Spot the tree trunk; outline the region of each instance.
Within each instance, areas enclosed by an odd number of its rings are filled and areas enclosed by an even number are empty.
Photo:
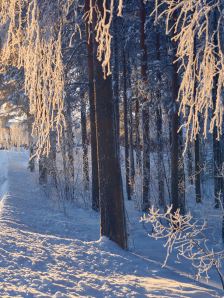
[[[128,84],[127,93],[128,109],[129,119],[128,123],[129,125],[129,149],[130,163],[129,161],[130,167],[130,188],[131,196],[132,196],[134,192],[135,176],[135,165],[134,154],[134,150],[133,127],[133,107],[132,90],[131,71],[132,71],[131,67],[131,63],[129,59],[129,54],[127,54],[127,59],[126,63],[127,67],[127,80]]]
[[[143,129],[143,195],[142,193],[143,198],[143,202],[142,211],[146,211],[150,208],[151,204],[150,199],[150,143],[149,132],[150,134],[149,125],[149,107],[147,103],[143,105],[142,112],[142,119],[143,125],[142,123]]]
[[[171,125],[171,137],[172,141],[171,148],[171,199],[173,208],[173,212],[174,212],[179,208],[180,208],[179,200],[178,187],[178,132],[177,134],[178,128],[178,114],[175,110],[172,114]],[[176,93],[175,89],[177,88],[175,81],[173,81],[173,88],[175,88],[173,91],[174,103],[176,99]]]
[[[164,179],[163,158],[163,150],[162,137],[163,133],[162,124],[162,119],[161,98],[161,92],[158,85],[157,96],[156,118],[157,138],[157,154],[158,174],[158,184],[159,206],[165,208],[164,187]],[[156,60],[158,60],[160,65],[161,56],[160,53],[160,34],[158,29],[157,28],[156,37],[156,48],[155,46],[156,54]],[[157,77],[159,84],[161,81],[161,77],[160,70],[157,70]]]
[[[195,141],[195,176],[195,187],[196,201],[197,203],[201,203],[202,200],[201,195],[201,177],[200,156],[200,140],[198,135],[197,138]]]
[[[65,99],[64,108],[65,106],[65,124],[66,122],[65,128],[67,128],[63,131],[62,140],[62,155],[63,161],[64,181],[64,193],[66,200],[74,200],[75,191],[74,180],[74,147],[73,127],[72,120],[72,109],[71,102],[74,100],[68,96]]]
[[[183,137],[183,133],[181,130],[178,134],[178,187],[179,203],[181,214],[185,214],[186,209],[185,204],[185,171],[183,153],[184,144]],[[179,125],[179,120],[178,122],[178,127]]]
[[[142,165],[141,148],[141,141],[139,128],[140,120],[140,115],[139,100],[140,99],[136,98],[135,107],[135,133],[136,137],[135,141],[136,153],[136,163],[138,168],[138,172],[141,173]]]
[[[81,121],[82,139],[83,158],[83,179],[84,189],[87,190],[89,189],[89,171],[88,154],[88,143],[87,132],[86,113],[86,104],[84,96],[84,94],[81,94]]]
[[[113,22],[113,52],[112,54],[114,59],[113,76],[113,92],[115,107],[115,118],[116,130],[117,138],[118,150],[119,152],[120,142],[120,116],[119,105],[120,101],[119,96],[119,53],[118,34],[118,26],[119,18],[117,15],[116,11],[114,11]]]
[[[74,191],[75,193],[74,186],[74,177],[75,179],[74,172],[75,172],[74,167],[74,139],[73,135],[72,118],[72,110],[70,102],[67,102],[66,105],[66,139],[67,137],[66,143],[67,159],[66,157],[67,163],[67,171],[68,175],[67,179],[68,187],[68,194],[70,199],[73,200],[74,200]]]
[[[29,163],[28,167],[31,172],[34,172],[35,170],[35,158],[33,157],[35,152],[34,147],[34,143],[32,135],[32,119],[30,118],[28,118],[28,124],[27,122],[28,130],[29,140],[29,144],[30,156]]]
[[[32,173],[33,172],[35,171],[35,160],[33,156],[35,151],[34,152],[34,147],[31,143],[30,145],[30,149],[29,147],[30,151],[30,154],[29,165],[28,167]]]
[[[147,102],[147,98],[144,98],[143,101],[144,103],[142,109],[142,117],[143,125],[142,123],[143,133],[143,179],[142,200],[143,198],[142,210],[145,211],[150,207],[150,150],[150,140],[149,121],[150,117],[149,110],[149,106]],[[146,15],[146,11],[145,4],[143,0],[141,0],[140,5],[140,46],[142,54],[141,57],[141,72],[143,83],[146,89],[147,83],[147,55],[146,38],[145,31]]]
[[[99,174],[100,202],[101,228],[101,235],[108,237],[124,249],[127,248],[127,239],[123,192],[119,157],[117,149],[115,115],[114,117],[115,110],[112,89],[112,81],[110,76],[104,79],[101,64],[95,59],[96,69],[95,67],[96,96],[95,101],[96,105],[97,139],[98,164]],[[99,11],[103,14],[103,5],[98,2]],[[93,0],[93,5],[96,3]]]
[[[214,165],[214,186],[215,204],[215,208],[219,208],[220,204],[220,202],[222,202],[223,195],[224,193],[223,182],[223,178],[221,174],[222,160],[222,150],[220,141],[217,140],[217,129],[218,128],[214,127],[213,136],[213,146],[214,162],[213,167]]]
[[[178,135],[179,124],[178,109],[178,105],[177,101],[179,89],[178,67],[177,63],[173,63],[172,74],[172,91],[173,109],[171,123],[171,183],[171,195],[172,207],[173,205],[172,211],[174,212],[179,208],[182,214],[186,213],[185,212],[185,183],[184,164],[183,155],[182,157],[183,138],[182,131]],[[174,60],[176,59],[176,55],[177,47],[174,41],[172,45],[174,50],[173,59]],[[177,16],[177,11],[174,15],[175,19]]]
[[[200,157],[200,140],[199,135],[198,135],[195,141],[195,171],[194,175],[195,181],[195,186],[196,202],[199,203],[201,202],[201,180]],[[196,53],[197,49],[196,38],[194,38],[194,46],[193,44],[194,50],[194,56],[193,58],[195,62],[196,60]],[[195,79],[194,81],[194,98],[196,95],[197,89],[197,85]]]
[[[191,144],[188,144],[187,153],[187,162],[188,174],[188,178],[191,185],[194,185],[194,181],[193,176],[194,176],[193,171],[193,166],[192,155]]]
[[[127,199],[130,200],[131,200],[131,194],[130,175],[130,169],[129,150],[129,138],[128,119],[128,109],[127,90],[127,71],[126,60],[125,51],[123,51],[123,82],[124,86],[123,91],[123,103],[124,123],[124,137],[125,157],[125,167],[126,185]]]
[[[135,177],[135,166],[134,157],[133,134],[133,123],[132,106],[132,98],[129,98],[129,115],[130,135],[130,146],[129,144],[130,150],[130,182],[131,196],[132,196],[134,191]]]
[[[50,150],[49,155],[50,156],[46,157],[47,163],[48,173],[53,179],[54,186],[58,189],[57,169],[56,160],[56,148],[57,136],[55,131],[51,131],[50,134],[50,143],[51,147]]]
[[[156,116],[157,138],[157,156],[158,170],[157,168],[158,174],[158,186],[159,194],[158,192],[159,198],[159,206],[165,208],[164,186],[164,177],[163,158],[163,153],[162,134],[162,113],[161,108],[158,107],[156,112]]]
[[[184,167],[184,163],[182,154],[183,138],[182,133],[178,133],[179,123],[178,118],[178,109],[176,100],[178,95],[178,77],[177,68],[174,64],[173,75],[173,85],[172,94],[173,98],[174,110],[172,114],[171,125],[172,129],[171,133],[172,137],[171,154],[171,199],[173,207],[173,213],[179,208],[182,214],[186,213],[185,212],[185,182]]]
[[[45,156],[41,156],[39,160],[39,184],[42,185],[46,185],[47,183],[47,173],[46,158]]]
[[[67,148],[67,142],[66,131],[64,131],[62,138],[62,157],[63,165],[64,183],[64,195],[66,200],[70,200],[71,199],[70,188],[69,176],[68,167]]]
[[[214,127],[213,134],[213,156],[214,160],[213,164],[214,172],[214,188],[215,204],[215,208],[219,208],[220,203],[223,203],[224,199],[224,180],[223,182],[224,177],[222,177],[221,172],[223,160],[224,160],[223,155],[221,143],[217,138],[218,138],[217,129],[218,128]],[[220,13],[218,8],[215,8],[213,17],[214,31],[214,43],[218,48],[218,38],[217,34],[218,20],[218,16]],[[216,104],[217,90],[218,78],[219,74],[217,74],[214,79],[213,98],[213,105],[215,108]],[[217,52],[217,47],[216,50]]]
[[[90,114],[90,118],[91,140],[91,147],[92,179],[92,209],[96,211],[100,210],[99,209],[99,189],[98,168],[97,145],[96,132],[96,117],[95,112],[96,114],[95,101],[94,79],[94,75],[93,44],[93,38],[92,29],[90,26],[90,33],[89,30],[88,24],[86,24],[87,47],[88,55],[88,68],[89,90],[89,96]],[[89,9],[89,0],[84,1],[86,6],[85,5],[86,13]]]

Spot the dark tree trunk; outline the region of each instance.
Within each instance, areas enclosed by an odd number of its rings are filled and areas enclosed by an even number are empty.
[[[65,117],[66,123],[66,130],[64,138],[65,138],[65,160],[66,170],[67,176],[66,174],[65,188],[66,198],[69,199],[74,200],[74,171],[74,141],[72,123],[72,111],[71,104],[69,100],[66,101],[69,101],[65,103],[66,111],[66,119]]]
[[[181,214],[185,214],[185,170],[184,163],[183,150],[184,146],[183,133],[181,130],[178,134],[178,186],[179,202]],[[179,121],[178,124],[179,126]]]
[[[195,187],[196,201],[197,203],[201,203],[201,175],[200,158],[200,140],[198,135],[197,138],[195,141],[195,176]]]
[[[174,63],[173,70],[173,76],[172,80],[173,84],[172,92],[174,109],[172,114],[171,125],[172,129],[171,134],[172,134],[171,155],[171,199],[173,207],[173,213],[179,208],[182,214],[186,213],[185,212],[185,184],[184,163],[182,154],[183,140],[182,132],[178,134],[179,125],[178,108],[176,100],[178,96],[178,91],[179,89],[177,67]]]
[[[149,106],[147,102],[147,98],[144,98],[143,101],[144,103],[142,108],[143,134],[143,182],[142,197],[143,201],[142,210],[145,211],[150,207],[150,140],[149,121],[150,117],[149,110]],[[143,83],[146,88],[147,82],[147,56],[146,37],[145,33],[146,13],[146,9],[145,4],[143,0],[141,0],[140,5],[140,37],[141,59],[141,72]]]
[[[195,141],[195,154],[194,158],[195,162],[195,171],[194,175],[195,181],[195,188],[196,202],[199,203],[201,202],[201,179],[200,154],[200,140],[199,135],[198,135]],[[194,62],[196,59],[196,53],[197,49],[196,38],[194,38],[194,46],[193,44],[194,50],[194,58],[193,56]],[[196,82],[194,79],[194,98],[196,95],[197,87]]]
[[[164,181],[163,160],[163,150],[162,137],[163,133],[162,124],[162,119],[161,98],[161,92],[159,88],[157,91],[157,99],[156,118],[157,138],[157,153],[158,173],[158,186],[159,194],[158,192],[159,198],[159,206],[165,208],[164,187]],[[160,34],[158,29],[157,28],[156,37],[156,45],[155,49],[156,51],[156,58],[159,62],[159,64],[161,59],[160,50]],[[161,75],[160,70],[157,70],[157,78],[160,84],[161,80]]]
[[[221,170],[223,159],[222,154],[222,150],[220,141],[217,140],[217,129],[218,128],[214,127],[213,136],[213,146],[214,162],[213,160],[214,166],[214,186],[215,204],[215,208],[219,208],[220,204],[221,201],[222,203],[222,200],[224,192],[223,183],[223,178],[221,174]]]
[[[132,106],[132,98],[129,98],[129,115],[130,133],[130,182],[131,194],[132,196],[134,191],[135,177],[135,166],[134,157],[133,134],[133,123]]]
[[[50,134],[50,144],[51,148],[50,149],[49,156],[46,158],[47,162],[48,174],[52,177],[54,185],[56,188],[57,190],[58,186],[57,175],[56,156],[56,148],[57,136],[55,131],[51,131]]]
[[[83,158],[83,177],[84,189],[87,190],[89,189],[89,172],[88,153],[88,143],[87,130],[86,111],[86,104],[84,96],[84,94],[81,94],[81,120],[82,140]]]
[[[46,162],[47,164],[47,158],[45,156],[41,156],[39,159],[39,181],[40,185],[46,185],[47,183],[47,167]]]
[[[187,153],[187,162],[188,174],[188,178],[191,185],[195,184],[194,183],[194,181],[193,176],[194,176],[193,172],[193,168],[192,153],[192,148],[191,144],[188,144]]]
[[[99,175],[100,201],[101,229],[101,235],[109,238],[123,248],[127,248],[127,240],[126,225],[123,193],[121,172],[120,165],[120,161],[117,150],[115,115],[115,108],[113,99],[112,84],[111,76],[104,79],[101,65],[95,58],[95,66],[96,97],[95,99],[96,103],[97,141],[98,163]],[[98,7],[100,12],[103,13],[103,6],[98,1]],[[94,6],[95,1],[93,1]]]
[[[119,32],[118,26],[119,18],[116,13],[116,11],[114,11],[113,22],[113,52],[112,54],[114,59],[113,76],[113,92],[115,108],[115,118],[116,130],[117,138],[118,150],[119,152],[120,134],[120,115],[119,106],[120,102],[119,95],[119,53],[118,34],[118,30]]]
[[[139,128],[140,120],[140,115],[139,100],[140,99],[136,98],[135,107],[135,133],[136,137],[135,141],[136,153],[136,163],[139,171],[137,172],[141,173],[142,165],[141,148],[141,141]]]
[[[220,203],[223,203],[224,199],[224,177],[222,177],[221,172],[222,164],[224,159],[223,156],[222,147],[221,143],[218,139],[217,127],[214,127],[213,134],[213,156],[214,162],[213,160],[214,176],[214,188],[215,204],[215,208],[219,208]],[[214,43],[218,48],[218,38],[217,34],[219,34],[216,32],[218,25],[218,21],[219,15],[220,13],[218,8],[215,8],[214,13],[213,20],[214,32]],[[215,108],[216,104],[217,90],[218,78],[219,74],[217,74],[214,79],[213,98],[213,105]],[[217,47],[216,50],[217,52]]]
[[[172,112],[171,127],[171,138],[172,142],[171,147],[171,199],[173,208],[173,212],[174,212],[179,208],[180,208],[179,200],[178,185],[178,132],[177,134],[178,128],[178,115],[177,111]],[[177,92],[179,92],[175,89],[178,88],[175,81],[173,81],[173,97],[174,103],[176,106],[175,99],[176,101]]]
[[[185,212],[185,181],[184,162],[182,152],[183,142],[183,138],[182,131],[178,134],[179,125],[178,108],[177,98],[178,98],[179,87],[178,66],[175,62],[172,69],[172,91],[173,109],[171,121],[171,199],[173,208],[172,211],[175,212],[179,208],[182,214],[186,213]],[[176,54],[177,48],[175,42],[172,43],[174,52],[173,56],[173,60],[177,59],[176,58]],[[176,18],[177,16],[177,11],[173,17]]]
[[[162,134],[162,113],[161,108],[158,107],[156,112],[156,116],[157,120],[156,119],[157,133],[157,152],[158,170],[157,168],[158,174],[158,186],[159,194],[158,192],[159,198],[159,206],[165,208],[164,188],[164,178],[163,159],[163,153]]]
[[[30,157],[28,167],[31,172],[34,172],[35,170],[35,161],[34,154],[35,152],[34,147],[34,143],[32,135],[32,119],[30,118],[28,118],[28,127],[29,143]]]
[[[66,131],[64,131],[62,138],[62,157],[63,165],[64,183],[64,193],[66,201],[71,199],[70,192],[70,187],[68,171],[67,154],[67,148],[66,144],[67,140],[66,135]]]
[[[72,103],[74,102],[74,98],[71,94],[67,94],[64,99],[64,106],[65,126],[63,130],[61,146],[62,146],[61,151],[62,154],[63,170],[64,177],[63,182],[63,188],[60,188],[60,195],[62,196],[67,200],[73,201],[75,197],[75,180],[74,157],[74,147],[73,124],[73,117],[72,112],[73,114]],[[61,181],[60,177],[59,176],[59,181]],[[67,77],[66,80],[68,79]]]
[[[125,157],[125,167],[126,185],[127,199],[130,200],[131,200],[131,194],[130,175],[130,169],[129,150],[129,138],[128,119],[128,109],[127,90],[127,69],[126,60],[125,51],[123,51],[123,92],[123,103],[124,123],[124,137]]]
[[[131,71],[131,63],[129,59],[129,53],[127,56],[127,63],[126,61],[127,69],[127,75],[128,87],[127,98],[128,102],[128,106],[129,122],[128,120],[129,128],[129,146],[130,166],[130,186],[131,196],[132,196],[134,192],[135,176],[135,165],[134,154],[134,150],[133,127],[133,107],[132,90]]]
[[[99,209],[99,189],[98,166],[97,147],[96,130],[96,117],[95,112],[96,114],[95,101],[94,78],[94,60],[93,51],[94,53],[93,46],[93,35],[91,31],[91,27],[90,26],[90,31],[89,33],[89,28],[87,23],[86,28],[87,43],[88,61],[88,67],[89,89],[89,94],[90,116],[91,139],[91,152],[92,174],[92,209],[96,211],[100,210]],[[89,0],[85,0],[86,8],[85,6],[87,12],[89,8]]]
[[[119,159],[117,153],[117,149],[114,118],[114,110],[112,94],[112,89],[111,78],[103,79],[103,74],[101,69],[101,65],[97,62],[96,79],[96,108],[97,130],[98,161],[99,169],[100,200],[101,224],[101,234],[108,237],[117,243],[123,248],[127,248],[127,240],[125,218],[122,184]]]
[[[30,153],[29,166],[28,166],[31,172],[34,172],[35,170],[35,160],[33,156],[34,156],[34,147],[31,143],[30,145]]]
[[[149,123],[149,107],[147,103],[143,105],[142,112],[142,119],[143,125],[142,123],[143,129],[143,195],[142,193],[143,198],[143,202],[142,211],[146,211],[150,208],[151,204],[150,199],[150,150]]]

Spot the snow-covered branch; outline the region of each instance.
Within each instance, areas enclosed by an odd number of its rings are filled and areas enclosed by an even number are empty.
[[[207,280],[209,277],[209,272],[212,268],[216,270],[221,280],[223,286],[224,288],[223,276],[221,272],[221,267],[224,256],[224,251],[218,251],[216,252],[208,247],[206,238],[204,232],[206,229],[206,222],[200,223],[198,221],[194,221],[192,215],[189,213],[181,216],[179,208],[174,214],[170,205],[165,213],[160,213],[160,210],[153,207],[150,209],[148,215],[145,215],[141,220],[146,223],[151,223],[154,231],[149,236],[157,240],[160,239],[165,239],[166,256],[163,267],[165,266],[171,253],[175,250],[177,257],[182,257],[191,261],[192,265],[196,270],[196,278],[198,279],[204,276]]]
[[[195,139],[200,130],[199,117],[203,124],[203,133],[206,138],[208,130],[213,131],[214,127],[217,127],[217,138],[219,139],[222,134],[222,126],[224,109],[222,96],[223,92],[224,72],[224,64],[222,44],[223,10],[223,4],[221,0],[206,1],[198,0],[163,0],[161,1],[156,1],[156,6],[155,13],[157,20],[165,15],[166,21],[166,30],[167,34],[171,34],[177,48],[176,53],[176,63],[178,63],[181,80],[178,99],[180,102],[180,108],[179,112],[185,117],[185,123],[180,127],[186,127],[187,133],[187,140],[191,140]]]

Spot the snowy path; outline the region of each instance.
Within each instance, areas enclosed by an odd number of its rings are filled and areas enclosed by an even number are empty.
[[[123,251],[106,239],[98,240],[98,216],[93,212],[77,209],[70,207],[67,216],[58,210],[47,198],[45,194],[38,186],[35,175],[31,175],[27,169],[27,158],[25,153],[0,151],[0,172],[5,179],[1,180],[0,185],[7,179],[7,186],[9,195],[3,202],[0,218],[0,297],[58,297],[160,297],[199,297],[203,298],[212,297],[222,297],[221,293],[186,278],[166,269],[162,269],[156,264],[147,262],[127,252]],[[7,191],[4,185],[3,190]]]

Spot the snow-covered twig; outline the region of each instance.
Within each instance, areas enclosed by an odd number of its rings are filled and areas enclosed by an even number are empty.
[[[148,215],[144,215],[140,220],[146,223],[151,223],[153,227],[153,232],[149,236],[155,239],[165,239],[166,257],[163,266],[165,266],[172,251],[175,250],[178,258],[182,257],[191,261],[192,265],[197,270],[196,276],[197,280],[203,276],[207,279],[209,278],[209,271],[213,268],[217,271],[224,290],[224,278],[221,269],[221,265],[224,258],[224,251],[218,251],[216,252],[208,247],[206,238],[204,232],[206,229],[206,222],[200,223],[198,221],[194,221],[192,215],[189,213],[185,215],[181,215],[179,208],[174,214],[170,205],[165,213],[160,213],[160,210],[153,207],[150,209]]]

